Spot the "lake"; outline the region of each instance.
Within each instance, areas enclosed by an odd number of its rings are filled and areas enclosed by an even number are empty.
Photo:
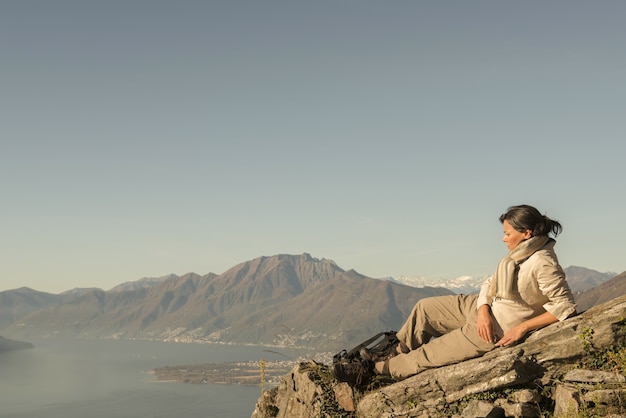
[[[191,344],[120,340],[51,340],[32,341],[36,348],[0,353],[0,418],[143,418],[178,417],[227,418],[250,417],[262,390],[257,386],[204,384],[200,385],[154,381],[151,370],[159,366],[257,360],[284,360],[284,356],[298,357],[286,349],[271,349],[280,353],[267,352],[263,347],[208,344]]]

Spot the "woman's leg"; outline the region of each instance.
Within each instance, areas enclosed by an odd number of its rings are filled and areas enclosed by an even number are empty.
[[[412,350],[416,349],[422,345],[430,341],[431,337],[437,337],[459,328],[463,326],[466,322],[466,308],[468,296],[458,295],[450,295],[448,296],[431,297],[422,299],[416,303],[409,316],[403,325],[397,333],[398,339],[404,343]]]
[[[415,307],[409,319],[401,329],[404,341],[413,348],[409,353],[398,355],[388,360],[388,371],[394,378],[405,378],[418,373],[426,369],[455,363],[482,355],[494,348],[494,344],[483,341],[478,335],[476,324],[477,320],[476,295],[460,296],[422,299]],[[377,363],[376,368],[380,371],[382,365]],[[438,299],[433,301],[427,299]]]

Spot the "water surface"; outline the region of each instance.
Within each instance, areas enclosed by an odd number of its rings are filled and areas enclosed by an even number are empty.
[[[282,360],[281,356],[256,346],[228,346],[213,344],[188,344],[118,340],[44,340],[32,342],[36,348],[0,353],[0,418],[110,418],[205,417],[226,418],[250,417],[261,390],[256,386],[206,384],[199,385],[153,381],[151,370],[158,366],[254,360]]]

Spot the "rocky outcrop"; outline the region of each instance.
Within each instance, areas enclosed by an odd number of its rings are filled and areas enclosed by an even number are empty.
[[[556,416],[567,416],[573,412],[605,407],[603,417],[611,411],[612,405],[626,405],[625,399],[624,372],[626,368],[626,295],[595,307],[577,316],[535,332],[516,346],[496,349],[482,357],[444,367],[428,370],[402,381],[361,392],[333,380],[326,365],[313,362],[301,363],[285,376],[279,386],[263,393],[252,415],[253,418],[330,416],[335,417],[530,417],[541,416],[548,410]],[[600,372],[584,368],[608,368],[611,361],[618,365],[611,370]]]
[[[620,413],[623,417],[624,401],[626,397],[626,388],[624,375],[620,373],[593,370],[573,369],[564,376],[561,382],[558,382],[555,388],[554,398],[555,402],[554,417],[560,417],[587,412],[592,404],[597,416],[606,416],[609,409],[611,405],[622,405]]]

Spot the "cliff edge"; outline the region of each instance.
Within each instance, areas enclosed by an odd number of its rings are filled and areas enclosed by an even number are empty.
[[[327,365],[311,361],[300,363],[284,376],[279,386],[262,393],[252,414],[252,418],[287,417],[501,417],[581,416],[607,416],[626,413],[626,347],[626,295],[592,308],[581,314],[532,333],[525,341],[515,346],[496,349],[482,357],[443,367],[429,370],[395,383],[376,382],[364,392],[357,391],[346,384],[334,381]]]

